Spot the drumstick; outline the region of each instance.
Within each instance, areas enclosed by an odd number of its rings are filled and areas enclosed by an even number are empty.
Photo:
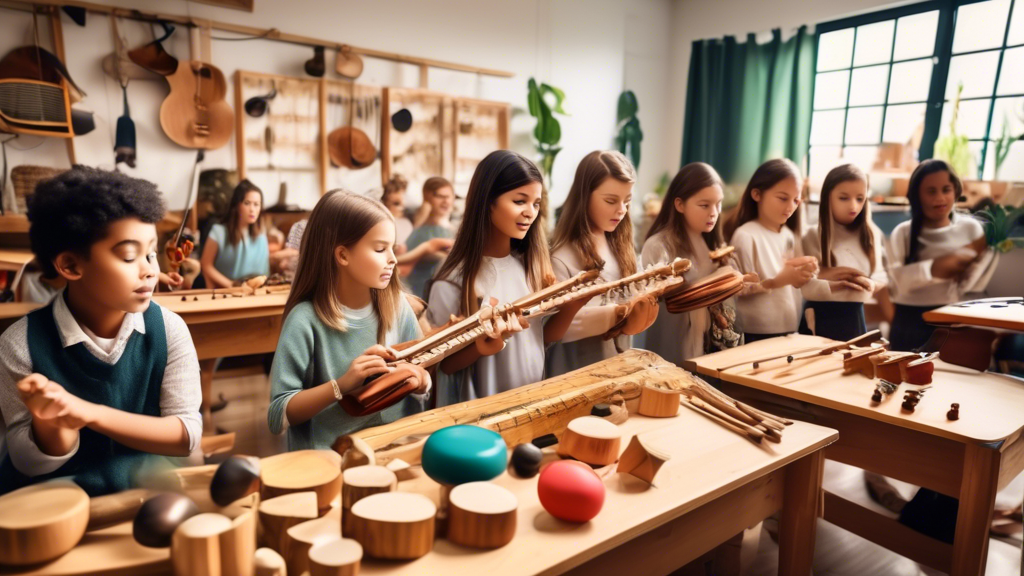
[[[764,436],[764,434],[737,421],[732,420],[721,413],[715,414],[710,406],[698,399],[681,396],[681,403],[696,411],[701,413],[715,421],[721,425],[737,433],[746,437],[756,443],[760,444]]]
[[[747,424],[764,433],[771,440],[777,442],[781,440],[781,434],[778,432],[784,428],[780,424],[774,423],[778,427],[777,429],[769,425],[759,417],[742,411],[731,402],[735,401],[726,401],[698,387],[688,389],[691,391],[696,391],[699,396],[714,407],[738,420]]]

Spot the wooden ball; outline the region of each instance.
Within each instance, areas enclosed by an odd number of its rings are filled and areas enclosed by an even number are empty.
[[[59,557],[71,550],[83,538],[89,519],[89,498],[85,491],[75,484],[67,481],[56,481],[37,484],[16,490],[0,497],[0,564],[17,566],[34,564],[49,561]]]
[[[434,538],[436,507],[430,499],[420,494],[400,492],[386,492],[367,497],[355,503],[351,510],[351,536],[361,544],[366,554],[383,559],[415,559],[423,556],[431,551]]]
[[[473,482],[457,486],[451,490],[449,497],[448,540],[461,545],[478,548],[498,548],[507,544],[513,539],[516,529],[518,500],[509,490],[488,482]]]
[[[330,509],[332,501],[341,493],[341,456],[332,450],[301,450],[272,456],[261,460],[261,479],[262,483],[261,498],[267,499],[286,494],[297,492],[313,491],[317,493],[318,507],[322,513]]]
[[[557,451],[559,455],[574,458],[588,464],[603,466],[613,463],[618,458],[621,439],[621,434],[617,426],[604,419],[593,416],[585,416],[571,420],[559,443]]]
[[[642,415],[650,417],[672,417],[677,415],[680,407],[680,401],[681,391],[644,386],[642,386],[638,412]]]
[[[199,513],[197,505],[188,497],[180,494],[164,493],[153,497],[147,500],[138,511],[133,522],[133,538],[140,544],[147,547],[162,548],[170,546],[173,533],[180,524]]]
[[[358,575],[363,554],[362,546],[355,540],[343,538],[336,540],[327,540],[314,545],[309,552],[309,576],[354,576]]]
[[[515,474],[521,478],[531,478],[537,474],[543,457],[543,453],[541,449],[530,443],[525,443],[517,446],[513,451],[511,459],[511,463]]]
[[[346,469],[343,473],[342,492],[342,507],[349,510],[356,502],[365,497],[379,493],[397,490],[397,477],[395,473],[384,466],[366,465]]]
[[[598,514],[602,508],[605,496],[605,488],[603,482],[589,466],[580,462],[565,460],[552,463],[542,470],[538,482],[538,496],[543,507],[554,517],[571,522],[587,522]]]
[[[422,455],[422,464],[424,472],[439,484],[454,485],[471,482],[492,480],[505,470],[508,460],[507,447],[501,435],[491,430],[471,425],[457,425],[443,428],[432,433],[423,446]]]
[[[219,506],[224,507],[249,494],[260,491],[260,470],[259,461],[254,458],[235,456],[231,456],[219,465],[211,481],[210,488],[211,499]]]

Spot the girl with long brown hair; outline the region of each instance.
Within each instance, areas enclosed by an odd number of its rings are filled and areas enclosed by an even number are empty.
[[[234,190],[229,205],[229,211],[223,223],[213,225],[202,247],[201,263],[203,275],[207,286],[215,288],[225,288],[252,277],[269,274],[269,247],[267,235],[261,221],[263,201],[262,191],[248,180],[242,180]]]
[[[563,281],[584,270],[600,268],[599,281],[613,281],[636,272],[637,264],[632,240],[633,230],[629,212],[636,175],[635,169],[624,155],[616,151],[596,151],[585,156],[579,165],[554,233],[551,258],[556,280]],[[623,335],[607,341],[602,337],[617,322],[616,305],[596,305],[596,300],[581,309],[560,341],[549,348],[546,359],[548,377],[556,376],[613,356],[631,347],[631,337]]]
[[[278,434],[287,428],[289,449],[328,449],[338,436],[389,422],[421,409],[421,398],[411,397],[383,411],[362,417],[351,417],[337,404],[342,395],[362,385],[366,378],[394,370],[385,363],[395,357],[389,346],[423,337],[414,314],[402,293],[395,268],[397,260],[393,252],[396,234],[393,217],[379,201],[336,190],[323,196],[310,215],[301,243],[298,265],[285,310],[285,318],[271,372],[271,402],[267,418],[271,431]],[[430,387],[430,377],[423,369],[415,368],[421,394]]]
[[[849,340],[867,332],[863,303],[887,282],[882,256],[883,235],[871,221],[867,178],[863,171],[850,163],[834,167],[827,175],[822,185],[817,228],[808,231],[802,241],[804,254],[818,257],[821,268],[818,277],[805,284],[801,290],[806,303],[800,327],[800,333],[813,334],[841,341]],[[808,322],[806,309],[813,310],[813,325]]]
[[[513,151],[498,150],[485,157],[477,167],[469,187],[464,218],[451,251],[429,286],[428,322],[436,326],[447,322],[452,315],[465,316],[475,313],[482,304],[506,304],[541,289],[554,280],[545,230],[536,223],[545,209],[543,180],[540,171],[532,161]],[[561,339],[576,312],[586,302],[576,302],[542,322],[530,322],[515,316],[511,317],[502,339],[519,332],[504,345],[495,338],[485,338],[445,359],[440,365],[440,371],[452,378],[438,380],[438,406],[490,395],[543,380],[545,344]]]

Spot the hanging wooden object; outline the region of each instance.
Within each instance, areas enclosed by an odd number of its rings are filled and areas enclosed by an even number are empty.
[[[268,457],[261,460],[261,498],[268,499],[289,493],[311,491],[316,492],[319,511],[322,513],[330,509],[332,501],[339,495],[341,487],[341,460],[337,453],[324,450],[301,450]]]
[[[621,441],[621,433],[615,425],[601,418],[593,416],[585,416],[569,422],[566,430],[560,439],[557,451],[559,455],[574,458],[588,464],[601,466],[613,463],[618,457]]]
[[[22,566],[46,562],[62,556],[77,544],[85,533],[89,518],[89,496],[79,487],[69,480],[31,485],[0,496],[0,565]]]
[[[366,554],[380,559],[409,560],[419,558],[430,552],[433,546],[437,508],[431,500],[420,494],[401,492],[386,492],[367,497],[355,503],[352,509],[351,536],[361,544]]]
[[[670,458],[669,454],[653,449],[645,444],[637,434],[631,440],[626,449],[620,457],[616,472],[629,474],[644,481],[649,484],[654,484],[654,479],[660,469]]]
[[[680,403],[680,397],[681,393],[679,390],[665,389],[650,387],[644,387],[641,393],[638,411],[643,416],[662,418],[668,417],[672,417],[678,414]]]
[[[234,111],[225,99],[227,92],[227,83],[220,69],[203,60],[209,58],[209,54],[201,54],[199,47],[199,29],[191,29],[193,60],[179,62],[176,71],[167,78],[171,91],[162,104],[160,110],[160,124],[166,135],[177,144],[186,148],[213,150],[223,147],[230,139],[234,131]]]

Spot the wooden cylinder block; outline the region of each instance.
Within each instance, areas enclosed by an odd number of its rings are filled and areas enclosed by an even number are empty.
[[[586,416],[571,420],[559,443],[557,451],[559,455],[574,458],[588,464],[603,466],[613,463],[618,458],[621,439],[621,433],[615,425],[601,418],[593,416]]]
[[[516,529],[518,501],[512,493],[503,487],[487,482],[474,482],[460,485],[452,489],[449,495],[448,540],[460,545],[478,548],[498,548],[507,544],[513,539]]]
[[[0,564],[16,566],[34,564],[55,559],[70,551],[84,535],[89,519],[90,498],[82,489],[72,482],[61,481],[37,484],[16,490],[0,497]]]
[[[651,448],[643,443],[638,436],[634,436],[621,456],[616,472],[629,474],[651,484],[663,464],[670,459],[670,456],[660,451]]]
[[[355,540],[344,538],[336,540],[330,540],[318,543],[309,550],[309,576],[358,576],[363,552],[362,546]]]
[[[256,511],[246,510],[233,520],[216,513],[198,514],[181,523],[175,531],[171,543],[171,560],[175,576],[227,576],[237,574],[253,574],[255,569]]]
[[[393,491],[397,489],[397,477],[394,472],[383,466],[365,465],[347,469],[343,472],[342,495],[342,507],[346,510],[350,509],[357,501],[374,494]]]
[[[681,391],[644,386],[641,391],[638,412],[642,415],[650,417],[672,417],[677,415],[679,410]]]
[[[341,539],[341,530],[340,521],[337,516],[329,515],[297,525],[287,530],[285,540],[281,554],[285,558],[288,573],[300,575],[309,569],[309,551],[313,545],[325,541]]]
[[[431,551],[434,538],[436,507],[430,499],[422,495],[402,492],[388,492],[370,496],[357,502],[351,509],[352,517],[350,523],[352,537],[362,545],[366,554],[383,559],[415,559],[423,556]]]
[[[262,529],[262,544],[279,553],[283,550],[288,528],[319,517],[317,497],[316,492],[299,492],[265,500],[259,504],[259,523]]]
[[[272,549],[268,548],[258,548],[254,555],[254,576],[287,576],[287,570],[285,560],[279,553]]]
[[[312,491],[317,493],[318,507],[321,513],[330,509],[332,501],[339,495],[341,487],[341,456],[335,452],[330,450],[303,450],[285,453],[262,459],[260,476],[262,483],[261,496],[264,500],[290,493]]]

